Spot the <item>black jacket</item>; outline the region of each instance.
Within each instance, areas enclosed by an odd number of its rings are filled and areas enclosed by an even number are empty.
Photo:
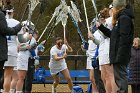
[[[129,81],[128,79],[129,83],[130,84],[136,84],[134,85],[140,84],[140,48],[138,49],[132,48],[131,51],[131,57],[129,67],[129,75],[128,73],[129,77]]]
[[[4,13],[0,11],[0,61],[6,61],[8,57],[7,53],[8,51],[7,42],[6,35],[16,35],[20,30],[22,26],[20,24],[15,27],[11,28],[6,26],[8,25],[7,24]]]
[[[131,54],[131,48],[133,40],[134,27],[132,19],[134,18],[132,8],[129,6],[126,7],[126,8],[121,11],[120,12],[117,18],[118,18],[118,22],[115,27],[113,27],[112,31],[111,31],[103,26],[102,24],[99,28],[99,30],[101,30],[106,36],[110,37],[110,53],[109,55],[110,59],[110,63],[113,64],[117,63],[122,64],[126,64],[126,66],[129,62]]]

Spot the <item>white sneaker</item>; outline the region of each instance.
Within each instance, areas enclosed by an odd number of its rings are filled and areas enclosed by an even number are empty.
[[[39,57],[37,56],[34,57],[35,61],[35,66],[39,65]]]
[[[10,89],[10,93],[15,93],[15,89]]]
[[[3,89],[0,89],[0,92],[3,92]]]
[[[36,58],[34,64],[35,66],[39,65],[39,60],[37,59]]]
[[[71,93],[76,93],[72,88]]]
[[[21,91],[16,91],[16,93],[24,93]]]
[[[53,85],[52,87],[52,93],[57,93],[56,88],[55,89]]]

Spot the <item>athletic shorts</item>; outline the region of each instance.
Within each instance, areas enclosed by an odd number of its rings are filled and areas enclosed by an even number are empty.
[[[92,61],[91,57],[87,57],[87,62],[86,69],[93,69],[92,65]]]
[[[55,75],[56,75],[62,71],[66,69],[67,69],[67,65],[66,62],[64,62],[61,64],[57,64],[50,62],[49,63],[50,72],[52,76]]]
[[[17,70],[26,70],[27,72],[28,68],[28,58],[18,57],[17,60]]]
[[[110,64],[109,55],[108,54],[104,54],[101,56],[99,56],[99,65],[103,65]]]

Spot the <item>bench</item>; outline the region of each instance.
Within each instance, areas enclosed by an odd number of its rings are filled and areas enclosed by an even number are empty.
[[[90,82],[89,78],[89,74],[87,70],[86,71],[85,68],[78,68],[78,64],[80,64],[80,62],[86,62],[87,57],[85,56],[87,55],[68,55],[66,59],[67,62],[72,61],[74,64],[74,68],[70,69],[72,68],[69,69],[71,78],[72,78],[74,84],[89,84]],[[46,79],[44,83],[48,84],[52,84],[53,82],[53,80],[49,70],[48,69],[45,71],[45,75]],[[44,66],[48,65],[49,59],[50,61],[50,55],[45,55],[47,56],[40,56],[40,61],[46,61],[42,63],[45,63],[41,65]],[[63,79],[59,82],[65,84],[67,83],[65,79],[64,81],[64,77],[60,74],[60,77]],[[35,84],[39,84],[42,82],[38,82],[34,80],[33,83]],[[84,70],[78,70],[80,69],[84,69]],[[47,64],[45,64],[46,62]]]
[[[74,85],[75,84],[89,84],[90,83],[89,78],[89,74],[87,70],[70,70],[70,75],[72,79]],[[53,80],[49,70],[45,70],[45,75],[46,79],[44,83],[47,84],[52,84],[53,82]],[[60,82],[62,84],[67,84],[67,83],[66,79],[65,81],[63,76],[61,73],[60,76],[62,79]],[[39,82],[34,80],[33,83],[36,84],[41,84],[44,82]]]

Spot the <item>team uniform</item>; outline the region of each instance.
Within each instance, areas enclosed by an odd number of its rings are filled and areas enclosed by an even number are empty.
[[[15,36],[7,36],[8,48],[8,61],[5,62],[4,66],[10,66],[14,67],[17,66],[17,37]],[[19,25],[19,21],[16,20],[12,18],[8,19],[6,19],[8,27],[15,27],[18,23]]]
[[[108,63],[109,64],[110,63],[109,56],[109,52],[110,42],[110,38],[108,37],[106,37],[104,41],[104,51],[103,49],[104,52],[103,53],[104,61]],[[113,26],[112,25],[112,17],[110,17],[106,19],[105,25],[108,29],[112,30]]]
[[[62,59],[58,61],[55,61],[53,58],[54,55],[56,55],[60,57],[63,56],[66,50],[67,49],[68,49],[66,45],[64,44],[63,44],[61,49],[59,50],[56,46],[56,45],[51,48],[50,53],[51,57],[50,55],[49,69],[50,68],[51,75],[55,75],[67,68],[67,65],[65,59]]]
[[[28,70],[28,60],[31,55],[30,51],[27,49],[28,50],[20,51],[19,50],[17,61],[17,69],[20,70]],[[25,46],[29,45],[33,45],[36,44],[36,41],[34,37],[32,37],[32,39],[25,43],[18,43],[21,45]],[[23,31],[19,33],[21,33],[24,31],[20,30]]]
[[[99,42],[100,40],[99,47],[99,65],[103,65],[108,64],[110,63],[109,56],[109,48],[110,42],[110,38],[109,38],[105,36],[104,36],[102,32],[98,32],[100,33],[100,35]],[[104,24],[107,28],[112,29],[113,25],[112,27],[112,17],[108,17],[110,18],[107,18],[105,24]],[[95,34],[96,32],[97,32],[96,30]],[[97,35],[95,35],[95,36],[96,36]]]
[[[88,40],[89,46],[88,45],[88,50],[86,52],[87,58],[87,62],[86,69],[93,69],[92,64],[92,59],[94,56],[96,51],[97,45],[95,43],[94,44],[92,40]]]
[[[104,59],[103,55],[104,50],[103,52],[104,49],[104,40],[105,42],[104,38],[107,38],[101,33],[103,32],[101,32],[99,30],[95,31],[95,33],[93,34],[94,38],[96,38],[99,42],[99,46],[98,44],[99,48],[99,51],[98,49],[99,53],[99,65],[107,64],[107,62],[106,64],[104,60],[105,58]]]

